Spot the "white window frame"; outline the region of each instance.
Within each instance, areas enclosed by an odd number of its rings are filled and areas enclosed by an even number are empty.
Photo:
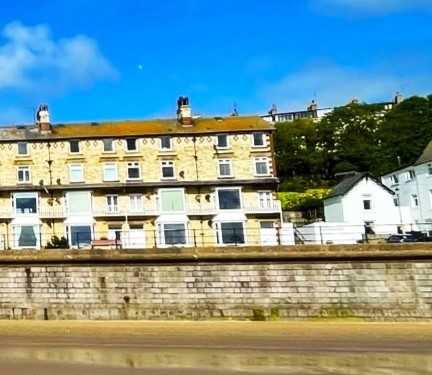
[[[372,201],[371,197],[364,197],[362,198],[362,202],[363,210],[366,211],[371,211],[373,210]],[[368,200],[369,204],[369,208],[367,208],[366,209],[365,204]]]
[[[118,173],[118,167],[117,163],[113,162],[105,162],[103,166],[103,181],[111,182],[113,181],[117,181],[119,180]],[[115,171],[115,178],[111,179],[108,179],[106,176],[106,170],[111,167],[114,167]]]
[[[242,243],[238,243],[238,245],[247,245],[248,242],[246,230],[245,223],[244,221],[234,220],[226,220],[222,221],[219,221],[215,223],[216,235],[216,239],[217,245],[222,247],[227,246],[231,246],[235,244],[236,243],[223,243],[222,228],[222,224],[235,223],[241,223],[242,225],[243,234],[244,242]]]
[[[82,193],[86,193],[90,202],[90,207],[89,211],[85,212],[76,213],[70,214],[70,206],[71,208],[70,201],[70,195],[75,192],[66,192],[65,197],[66,209],[69,216],[81,216],[92,215],[93,209],[93,205],[92,192],[90,191],[82,191]],[[76,226],[82,225],[80,224],[72,224]],[[83,226],[87,226],[87,224],[82,224]],[[92,224],[91,227],[93,228]]]
[[[104,197],[106,197],[106,209],[108,213],[118,213],[119,211],[119,195],[117,194],[108,194]],[[111,205],[110,203],[111,200]]]
[[[69,153],[72,154],[81,154],[81,145],[79,140],[69,140]],[[77,142],[78,146],[78,151],[76,152],[72,151],[71,146],[71,142]]]
[[[131,161],[127,162],[127,180],[133,181],[140,180],[141,180],[141,166],[139,161]],[[139,176],[135,178],[133,177],[129,177],[129,170],[132,168],[138,168]],[[134,166],[130,166],[130,164],[137,164]]]
[[[29,166],[18,166],[17,169],[17,183],[22,184],[31,183],[32,180],[31,175],[31,167]],[[19,173],[21,170],[26,171],[27,171],[27,173],[28,179],[23,179],[21,182],[19,178]],[[25,172],[24,175],[22,176],[25,176]]]
[[[138,142],[138,138],[131,137],[126,139],[125,140],[125,148],[126,152],[131,153],[138,152],[139,146]],[[128,146],[128,140],[132,140],[133,138],[135,141],[135,149],[129,149]]]
[[[158,205],[159,211],[165,214],[173,213],[178,214],[186,213],[187,210],[186,205],[186,195],[185,188],[162,188],[158,189],[158,196],[157,194]],[[183,211],[162,211],[162,193],[166,191],[180,191],[182,192],[183,202]]]
[[[161,160],[160,164],[161,180],[175,180],[176,178],[175,164],[174,160]],[[171,177],[164,177],[163,174],[163,169],[167,166],[163,165],[166,163],[170,163],[172,167],[173,171],[173,176]]]
[[[230,142],[229,135],[226,133],[220,133],[222,134],[217,134],[215,137],[215,147],[220,150],[230,149]],[[222,136],[226,137],[226,146],[219,146],[219,137]]]
[[[167,248],[172,247],[185,247],[189,246],[189,236],[188,223],[187,221],[181,222],[167,222],[159,223],[157,226],[157,230],[159,246]],[[183,244],[166,244],[165,233],[165,225],[182,225],[184,226],[185,236],[185,243]]]
[[[218,159],[217,165],[218,173],[218,178],[232,178],[234,177],[233,168],[233,164],[231,159]],[[220,167],[222,163],[229,164],[230,172],[230,174],[228,175],[221,175],[221,171]]]
[[[116,148],[115,147],[115,140],[112,138],[106,138],[102,140],[102,145],[104,154],[105,153],[115,153]],[[109,141],[108,140],[112,142],[112,150],[105,150],[105,141]]]
[[[161,152],[162,151],[172,151],[173,149],[173,137],[168,135],[163,136],[159,137],[159,142]],[[162,140],[162,138],[166,138],[169,139],[169,148],[163,147]]]
[[[26,248],[35,249],[39,249],[41,245],[40,242],[40,236],[41,238],[40,232],[41,228],[40,225],[36,224],[13,224],[12,228],[13,232],[13,237],[14,247],[16,249],[22,249]],[[33,227],[34,233],[36,238],[36,242],[35,246],[31,246],[27,247],[28,246],[19,246],[19,238],[17,235],[17,227],[22,227],[24,226]]]
[[[142,194],[137,193],[135,194],[129,194],[129,211],[132,212],[143,212],[143,198]],[[132,201],[133,201],[132,197],[137,198],[138,198],[137,201],[139,201],[139,207],[133,207],[132,205]]]
[[[244,206],[243,198],[242,189],[241,187],[236,187],[232,186],[234,187],[220,187],[216,188],[215,192],[216,194],[216,206],[218,211],[225,212],[233,211],[237,212],[243,210]],[[219,191],[221,191],[222,190],[237,190],[239,191],[240,203],[240,208],[230,209],[222,209],[220,208],[219,195]]]
[[[270,170],[270,161],[269,157],[254,157],[253,160],[254,176],[258,177],[269,176],[271,175]],[[266,165],[267,173],[264,174],[258,173],[257,168],[257,163],[260,162],[264,162],[265,160]]]
[[[85,181],[84,172],[84,165],[82,164],[73,163],[68,165],[69,173],[69,182],[72,183],[80,183]],[[80,168],[81,178],[80,180],[72,180],[72,169],[74,168]]]
[[[257,191],[257,197],[258,203],[257,207],[261,209],[272,208],[274,208],[274,203],[273,192],[270,190],[260,190],[262,191]],[[269,197],[269,201],[266,196],[263,202],[267,202],[263,205],[265,206],[262,206],[260,197],[262,196],[260,195],[268,195]]]
[[[90,235],[91,239],[95,239],[94,225],[93,225],[86,223],[82,223],[84,224],[68,224],[66,230],[67,228],[67,234],[69,241],[69,246],[72,248],[78,248],[78,246],[74,245],[72,245],[73,240],[71,234],[72,233],[71,230],[72,227],[90,227]]]
[[[268,146],[267,144],[266,133],[264,132],[253,132],[251,135],[251,141],[252,147],[257,148],[264,148]],[[264,144],[260,145],[255,144],[255,139],[254,135],[257,134],[262,134],[263,139],[263,143]]]
[[[20,156],[28,156],[29,154],[29,143],[27,142],[18,142],[17,145],[17,155]],[[20,153],[20,148],[19,146],[21,145],[25,145],[26,151],[25,153]]]
[[[29,215],[38,215],[39,213],[39,194],[36,192],[27,192],[25,193],[14,193],[12,199],[13,208],[13,212],[14,216]],[[36,202],[36,213],[18,213],[17,210],[17,206],[16,202],[17,198],[35,198]]]

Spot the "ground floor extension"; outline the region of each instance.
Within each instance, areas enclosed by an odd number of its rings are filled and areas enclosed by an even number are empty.
[[[272,188],[257,189],[249,186],[197,187],[179,186],[181,187],[148,188],[132,187],[108,191],[104,189],[80,189],[51,192],[32,191],[4,193],[0,195],[0,249],[38,249],[44,247],[60,247],[85,248],[97,246],[106,246],[120,248],[146,248],[179,246],[276,245],[283,242],[281,231],[281,207]]]

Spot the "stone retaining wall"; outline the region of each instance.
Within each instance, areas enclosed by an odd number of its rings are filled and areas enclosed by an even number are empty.
[[[282,258],[278,261],[257,260],[189,261],[150,264],[141,262],[129,263],[99,263],[73,264],[67,262],[43,264],[4,264],[0,266],[0,318],[5,319],[250,319],[295,319],[337,317],[373,320],[427,320],[432,318],[432,259],[413,260],[408,258],[399,260],[352,260],[346,261],[322,259],[292,261]]]

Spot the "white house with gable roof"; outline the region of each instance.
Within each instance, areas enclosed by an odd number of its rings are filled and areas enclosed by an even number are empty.
[[[413,164],[388,173],[382,176],[381,180],[383,184],[395,192],[396,200],[402,214],[402,221],[405,226],[409,226],[419,230],[432,230],[432,140],[427,146],[418,160]]]

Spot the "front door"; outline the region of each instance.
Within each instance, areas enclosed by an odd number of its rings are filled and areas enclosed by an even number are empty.
[[[124,248],[128,248],[141,249],[145,248],[145,233],[144,229],[140,228],[132,228],[128,231],[126,231],[122,237],[123,245]]]
[[[264,221],[260,223],[261,244],[265,246],[273,246],[278,244],[277,234],[277,230],[274,226],[274,222],[272,221]]]

